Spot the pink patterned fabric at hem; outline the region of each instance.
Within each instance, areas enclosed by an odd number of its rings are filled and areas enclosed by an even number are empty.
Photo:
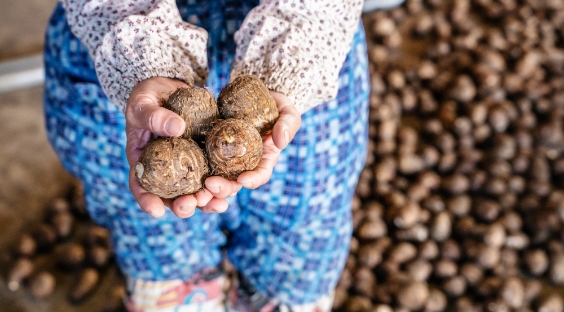
[[[210,279],[206,278],[202,278],[202,275],[188,281],[177,280],[167,281],[154,281],[128,280],[128,286],[130,294],[126,304],[128,310],[132,312],[199,312],[203,311],[216,312],[225,312],[225,299],[224,288],[226,284],[226,276],[222,274],[218,276]]]
[[[239,274],[232,278],[232,285],[228,291],[227,295],[226,312],[330,312],[332,309],[334,295],[333,291],[318,298],[315,302],[296,305],[287,305],[274,298],[269,298],[258,292]]]

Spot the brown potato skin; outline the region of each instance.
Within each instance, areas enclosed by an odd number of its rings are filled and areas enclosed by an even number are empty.
[[[34,297],[38,299],[42,299],[46,298],[51,295],[54,291],[56,287],[56,280],[54,276],[48,272],[44,271],[37,274],[30,279],[29,284],[29,288],[31,293]]]
[[[218,105],[220,114],[223,119],[228,119],[233,118],[242,119],[254,125],[261,135],[269,133],[280,115],[275,102],[268,89],[258,77],[245,75],[238,77],[222,89],[218,97]]]
[[[73,303],[78,303],[85,299],[88,295],[92,294],[94,290],[98,284],[100,280],[100,273],[96,269],[92,268],[85,268],[77,275],[75,277],[74,285],[69,289],[68,296],[69,300]]]
[[[157,195],[162,198],[174,198],[182,195],[193,194],[203,188],[205,178],[208,176],[209,170],[206,158],[202,149],[192,139],[176,138],[159,138],[147,145],[143,151],[136,165],[135,172],[138,180],[143,188],[152,193]]]
[[[263,149],[262,138],[257,130],[249,123],[239,119],[228,119],[219,121],[208,133],[205,144],[212,175],[217,175],[230,180],[235,180],[242,172],[255,169],[262,157]]]
[[[182,117],[186,123],[185,133],[181,137],[188,139],[192,139],[199,143],[203,142],[205,138],[205,134],[211,127],[212,123],[219,118],[219,113],[217,104],[213,95],[207,88],[189,87],[178,89],[170,95],[168,99],[162,106],[176,113]]]

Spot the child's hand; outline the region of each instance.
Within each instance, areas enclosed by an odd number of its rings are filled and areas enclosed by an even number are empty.
[[[237,183],[225,179],[218,176],[213,176],[206,179],[205,183],[206,187],[216,199],[223,198],[232,195],[238,191],[241,185],[252,190],[268,182],[279,157],[280,153],[294,137],[301,125],[301,116],[299,112],[286,96],[280,93],[271,91],[271,94],[276,102],[279,112],[279,118],[273,128],[272,133],[263,137],[263,156],[257,167],[253,170],[244,172],[237,177]],[[208,205],[211,208],[216,208],[216,202],[210,201]],[[218,210],[222,207],[218,205]]]
[[[141,187],[134,173],[135,165],[143,149],[154,134],[161,136],[180,136],[184,132],[185,122],[181,117],[171,111],[160,106],[161,99],[166,98],[179,87],[187,87],[187,85],[179,80],[161,77],[142,80],[132,91],[125,110],[127,143],[126,152],[130,169],[129,183],[131,192],[143,210],[156,217],[161,217],[165,212],[165,205],[169,207],[178,217],[185,218],[193,215],[197,206],[207,212],[224,212],[227,208],[227,201],[222,198],[215,198],[208,190],[204,189],[193,195],[186,195],[173,199],[163,199],[154,194],[150,193]],[[231,182],[222,187],[231,192],[236,192],[241,188],[236,182]]]

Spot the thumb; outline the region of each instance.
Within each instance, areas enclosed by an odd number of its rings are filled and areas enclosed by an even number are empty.
[[[169,110],[158,105],[159,104],[147,97],[137,98],[130,102],[126,116],[128,123],[133,127],[149,130],[150,132],[160,136],[164,136],[173,137],[180,136],[184,133],[186,125],[184,120],[177,114]]]
[[[297,133],[301,125],[301,117],[300,113],[297,109],[291,102],[288,97],[281,93],[270,91],[271,94],[275,101],[279,111],[279,117],[274,126],[272,132],[273,143],[280,149],[284,149]]]

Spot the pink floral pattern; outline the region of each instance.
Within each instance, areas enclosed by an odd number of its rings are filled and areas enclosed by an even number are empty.
[[[232,79],[245,74],[252,74],[261,78],[270,89],[287,95],[302,113],[336,96],[338,74],[357,28],[363,4],[363,0],[264,0],[249,13],[240,29],[235,34],[237,49],[231,75]],[[208,36],[205,30],[182,21],[174,0],[119,1],[103,0],[62,0],[70,27],[75,35],[87,46],[94,61],[100,82],[107,96],[123,111],[130,93],[137,83],[147,78],[160,76],[180,79],[192,85],[202,85],[207,78],[207,62],[206,45]]]
[[[188,281],[177,280],[165,281],[148,281],[133,279],[128,280],[130,293],[129,298],[126,298],[126,305],[129,312],[147,312],[152,311],[171,312],[182,311],[189,312],[212,311],[225,311],[225,296],[224,289],[226,285],[226,277],[223,275],[209,280],[201,279],[198,276]]]

